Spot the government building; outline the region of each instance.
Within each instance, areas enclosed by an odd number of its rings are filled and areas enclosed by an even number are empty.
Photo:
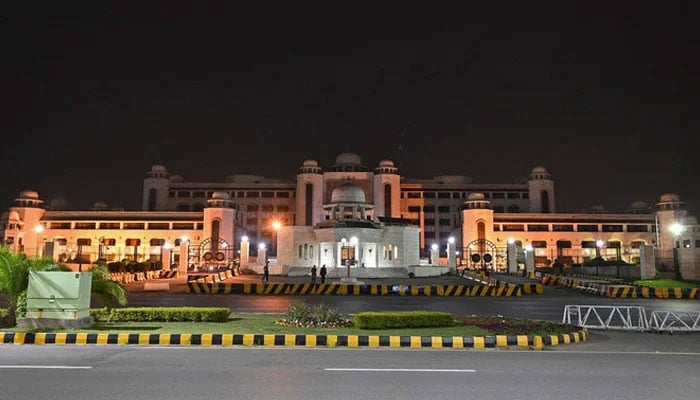
[[[373,168],[367,167],[356,153],[338,154],[334,164],[323,168],[316,160],[304,160],[293,179],[274,179],[253,175],[230,175],[217,182],[191,182],[159,165],[154,165],[143,180],[142,210],[132,211],[112,208],[97,202],[91,210],[68,210],[63,199],[42,200],[37,192],[24,190],[0,221],[1,242],[13,250],[32,256],[47,256],[72,263],[86,264],[98,261],[157,261],[183,272],[240,263],[258,265],[268,261],[275,266],[298,267],[326,266],[374,269],[439,265],[505,269],[508,242],[533,252],[536,267],[547,267],[557,260],[565,265],[578,264],[596,257],[639,263],[641,246],[653,247],[658,265],[680,265],[685,279],[700,279],[700,230],[695,218],[687,214],[678,195],[662,193],[654,205],[635,200],[625,213],[609,213],[598,207],[583,213],[557,213],[554,178],[543,166],[533,167],[526,181],[512,184],[472,182],[469,176],[447,175],[424,179],[404,177],[392,161],[382,160]]]

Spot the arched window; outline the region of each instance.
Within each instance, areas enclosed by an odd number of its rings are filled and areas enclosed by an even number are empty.
[[[303,249],[302,245],[299,245],[298,248],[298,258],[301,259],[303,258]]]
[[[398,246],[394,246],[393,249],[393,255],[394,259],[398,259]]]
[[[307,258],[308,260],[308,244],[304,244],[303,258],[306,260]]]
[[[312,259],[313,259],[314,255],[314,250],[313,245],[310,245],[309,248],[309,258]]]

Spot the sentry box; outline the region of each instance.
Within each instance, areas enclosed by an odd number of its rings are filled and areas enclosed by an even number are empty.
[[[90,326],[91,321],[89,312],[90,307],[92,272],[60,272],[30,271],[27,295],[27,307],[26,318],[18,320],[18,325],[34,328],[85,328]]]

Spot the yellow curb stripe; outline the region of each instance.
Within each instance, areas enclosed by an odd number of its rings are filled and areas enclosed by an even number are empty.
[[[222,346],[229,346],[233,345],[233,334],[223,334],[222,337]]]
[[[181,334],[180,337],[180,345],[191,345],[191,334]]]
[[[273,334],[266,334],[264,335],[263,336],[263,345],[266,346],[274,346],[275,335]]]
[[[337,343],[337,335],[328,335],[326,339],[327,346],[330,347],[336,347]]]
[[[473,338],[474,342],[474,348],[482,349],[485,348],[485,342],[484,337],[475,337]]]
[[[534,336],[533,341],[533,347],[537,349],[542,349],[544,348],[544,344],[543,339],[541,336]]]
[[[452,336],[452,348],[460,348],[458,349],[464,348],[464,344],[463,337]]]
[[[212,344],[212,339],[213,335],[211,334],[202,334],[201,337],[201,345],[204,346],[211,346]]]
[[[252,334],[245,334],[244,333],[242,342],[244,346],[253,346],[254,344],[254,335]]]
[[[564,335],[563,336],[564,340],[564,344],[570,344],[571,342],[570,335],[566,334]]]
[[[368,337],[368,347],[379,347],[379,336],[373,335]]]
[[[410,339],[410,347],[413,348],[420,348],[421,346],[421,337],[417,336],[411,336]]]
[[[348,347],[358,347],[359,345],[359,337],[356,335],[348,335],[347,339]]]
[[[83,333],[77,333],[76,338],[76,345],[83,345],[87,344],[87,333]]]
[[[505,335],[496,335],[496,341],[495,345],[498,347],[506,347],[507,345],[507,336]]]
[[[4,342],[5,333],[4,332],[0,332],[0,344],[3,344]]]
[[[138,344],[141,345],[148,345],[149,343],[149,334],[147,334],[141,333],[143,334],[139,334],[138,340]]]
[[[306,341],[306,347],[315,347],[317,344],[317,335],[306,335],[305,339]]]
[[[160,334],[159,337],[159,345],[169,345],[170,343],[171,335],[166,333],[167,334]]]
[[[390,336],[389,339],[389,346],[393,348],[396,348],[401,347],[400,342],[400,336]]]
[[[296,342],[296,335],[292,334],[285,334],[284,341],[284,345],[287,346],[294,346]]]
[[[431,347],[434,348],[442,348],[443,346],[443,344],[442,337],[431,337]]]
[[[44,345],[45,343],[46,333],[42,332],[40,332],[35,334],[35,338],[34,343],[36,345]]]
[[[517,346],[520,347],[528,347],[528,336],[524,335],[518,335],[516,336],[517,342]]]
[[[55,338],[55,344],[62,344],[60,345],[66,344],[67,333],[56,333]]]
[[[13,339],[13,344],[23,344],[24,342],[25,337],[25,333],[23,332],[15,332],[14,341]]]

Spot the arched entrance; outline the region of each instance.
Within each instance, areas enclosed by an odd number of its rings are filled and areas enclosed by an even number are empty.
[[[190,258],[188,267],[188,271],[197,272],[215,272],[232,266],[236,255],[234,246],[229,243],[225,240],[220,238],[207,238],[198,245],[190,245]]]
[[[467,246],[463,250],[464,258],[467,262],[469,267],[475,269],[480,269],[484,270],[491,269],[495,269],[497,253],[497,246],[491,241],[484,239],[477,239],[467,244]]]

